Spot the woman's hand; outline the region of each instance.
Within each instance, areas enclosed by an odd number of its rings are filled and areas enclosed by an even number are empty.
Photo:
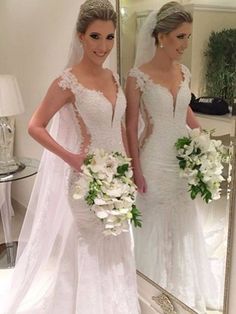
[[[145,178],[142,173],[143,172],[138,172],[134,173],[134,181],[137,187],[138,191],[138,192],[142,194],[147,192],[147,186]]]
[[[82,153],[76,154],[70,153],[70,154],[65,161],[73,168],[79,172],[81,171],[81,167],[83,164],[84,160],[86,157],[86,153]]]

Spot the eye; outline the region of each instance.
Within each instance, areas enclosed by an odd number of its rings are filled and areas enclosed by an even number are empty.
[[[108,40],[113,40],[115,38],[114,34],[109,34],[107,37]]]
[[[91,33],[90,36],[92,38],[96,40],[99,39],[99,34],[95,33]]]
[[[185,34],[181,34],[176,36],[178,37],[176,38],[180,39],[184,39],[185,38]]]
[[[191,34],[187,35],[188,34],[180,34],[176,36],[178,37],[176,38],[181,39],[185,39],[187,36],[188,40],[191,36]]]

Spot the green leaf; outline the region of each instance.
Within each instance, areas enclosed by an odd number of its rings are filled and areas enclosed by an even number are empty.
[[[142,216],[140,211],[139,210],[136,206],[137,205],[132,205],[132,209],[131,212],[132,214],[131,223],[133,223],[135,227],[141,227],[142,225],[142,220],[139,218]]]
[[[187,164],[186,160],[180,160],[179,162],[179,166],[181,169],[185,169],[186,168],[186,164]]]
[[[88,154],[84,160],[84,163],[87,167],[87,165],[91,164],[91,160],[93,159],[94,155],[92,154]]]
[[[128,164],[124,164],[117,167],[117,172],[119,175],[120,176],[124,176],[125,174],[125,172],[127,172],[129,168],[129,164],[127,163]]]
[[[178,150],[182,148],[184,148],[185,145],[188,145],[186,146],[190,145],[191,141],[192,140],[188,137],[181,137],[183,138],[179,138],[175,144],[175,146],[177,149]]]

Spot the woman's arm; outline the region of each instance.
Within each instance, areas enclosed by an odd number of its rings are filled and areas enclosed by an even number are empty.
[[[42,102],[34,113],[29,123],[28,130],[29,134],[44,147],[61,158],[71,166],[79,171],[82,164],[85,154],[75,154],[70,152],[65,149],[54,140],[48,132],[46,128],[49,122],[56,112],[62,108],[66,104],[70,102],[74,102],[74,96],[72,92],[68,89],[62,90],[58,84],[59,80],[60,79],[56,79],[51,85],[48,90],[45,97]]]
[[[136,79],[132,77],[128,77],[126,87],[127,106],[126,113],[126,131],[129,149],[130,156],[132,159],[132,163],[134,174],[134,180],[138,188],[139,192],[143,193],[146,192],[146,183],[142,173],[139,155],[138,134],[138,127],[139,109],[139,105],[141,94],[140,90],[136,88]]]
[[[192,129],[196,128],[200,128],[201,130],[201,127],[192,110],[190,106],[188,108],[186,122],[188,126]]]

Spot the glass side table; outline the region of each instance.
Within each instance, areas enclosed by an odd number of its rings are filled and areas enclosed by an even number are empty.
[[[5,243],[0,243],[0,268],[11,268],[15,266],[15,262],[17,247],[17,242],[13,241],[12,234],[12,217],[13,211],[11,203],[11,182],[27,178],[32,176],[36,174],[38,170],[39,162],[38,160],[30,158],[15,158],[18,164],[18,169],[12,173],[8,173],[0,175],[0,185],[1,193],[4,197],[4,201],[0,202],[0,212],[2,221]]]

